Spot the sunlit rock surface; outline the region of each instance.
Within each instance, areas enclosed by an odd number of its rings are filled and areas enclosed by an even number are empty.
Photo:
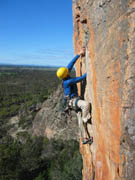
[[[95,140],[91,146],[87,145],[83,146],[81,144],[81,151],[83,158],[83,180],[134,180],[135,178],[135,1],[133,0],[73,0],[73,6],[74,44],[75,54],[80,50],[82,46],[86,46],[86,54],[85,58],[80,58],[76,66],[77,71],[77,75],[80,75],[87,71],[87,84],[85,94],[85,99],[92,103],[92,125],[88,125],[89,131]]]

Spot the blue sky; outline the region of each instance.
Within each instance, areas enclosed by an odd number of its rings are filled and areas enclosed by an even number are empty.
[[[72,0],[58,0],[60,1],[52,0],[54,1],[48,0],[0,0],[0,63],[21,64],[26,64],[31,65],[29,64],[40,65],[56,65],[58,66],[67,64],[73,56],[73,34],[72,11]]]

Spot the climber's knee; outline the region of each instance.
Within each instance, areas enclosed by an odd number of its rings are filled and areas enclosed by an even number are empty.
[[[90,110],[90,103],[86,101],[85,102],[85,108],[88,110]]]
[[[87,122],[83,122],[83,126],[84,126],[86,130],[87,127]]]
[[[90,105],[89,102],[88,102],[84,100],[78,100],[77,105],[78,107],[82,109],[87,109],[85,110],[90,109]]]
[[[82,119],[84,124],[86,125],[89,119],[87,117]]]

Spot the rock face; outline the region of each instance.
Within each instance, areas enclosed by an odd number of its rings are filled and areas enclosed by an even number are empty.
[[[135,180],[135,102],[135,0],[73,0],[74,38],[74,48],[76,53],[80,50],[82,46],[86,46],[86,54],[85,58],[81,58],[76,65],[77,73],[78,75],[83,74],[86,70],[87,74],[87,85],[85,93],[85,99],[92,103],[92,125],[88,125],[89,131],[95,140],[92,145],[81,146],[81,151],[83,158],[83,180]]]
[[[69,116],[65,114],[62,110],[61,103],[63,95],[63,88],[60,86],[57,90],[57,91],[52,94],[43,104],[41,110],[37,113],[33,122],[32,130],[32,134],[35,135],[47,136],[49,139],[51,138],[68,140],[72,139],[79,140],[78,135],[78,124],[76,114],[74,111],[71,111],[71,115]]]

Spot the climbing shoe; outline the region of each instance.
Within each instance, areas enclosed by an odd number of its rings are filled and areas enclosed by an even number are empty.
[[[84,138],[82,142],[83,145],[88,144],[90,144],[90,146],[93,142],[93,137],[89,137],[91,138]]]

